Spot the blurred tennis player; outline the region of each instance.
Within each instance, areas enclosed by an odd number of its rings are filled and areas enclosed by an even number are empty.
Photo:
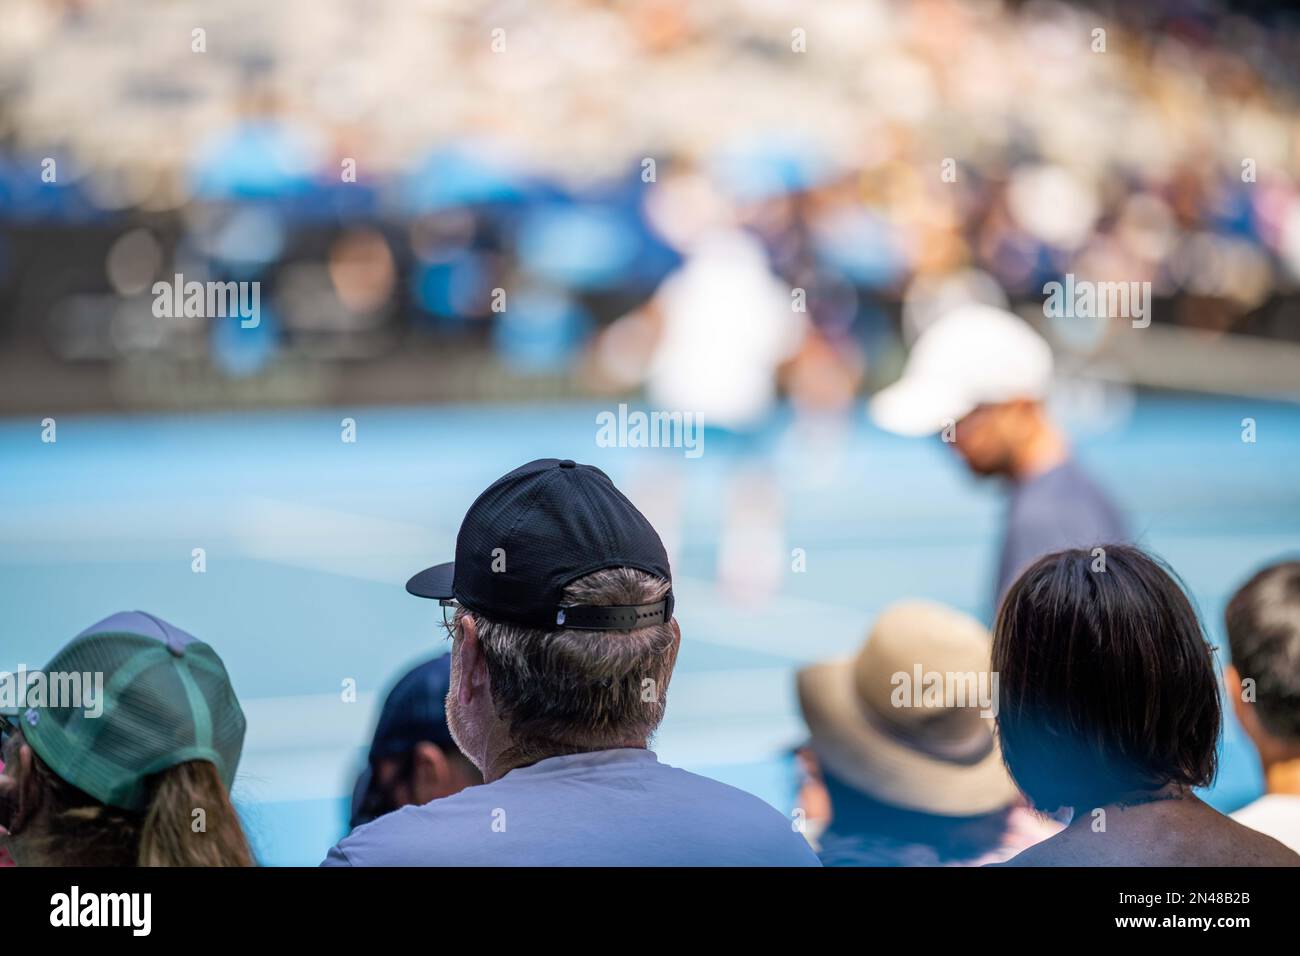
[[[1020,573],[1041,556],[1063,550],[1129,541],[1125,520],[1111,499],[1076,462],[1064,433],[1052,420],[1045,406],[1054,373],[1050,345],[1017,315],[991,306],[972,304],[953,310],[929,326],[914,343],[901,379],[876,395],[869,406],[874,421],[884,429],[907,436],[939,435],[955,448],[975,475],[1004,478],[1011,488],[994,601],[995,607]]]

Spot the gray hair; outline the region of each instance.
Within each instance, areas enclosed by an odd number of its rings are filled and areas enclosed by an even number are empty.
[[[534,760],[559,754],[609,748],[647,741],[663,719],[668,685],[679,645],[671,621],[630,631],[599,631],[572,629],[540,630],[488,619],[462,607],[456,616],[472,615],[489,674],[493,701],[500,717],[508,724],[514,743],[513,758]],[[563,594],[564,603],[602,606],[647,604],[665,598],[671,583],[635,568],[616,568],[597,571],[569,583]]]

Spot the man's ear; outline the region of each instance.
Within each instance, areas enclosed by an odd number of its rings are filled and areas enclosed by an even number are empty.
[[[481,647],[478,641],[476,622],[472,614],[462,615],[459,625],[460,630],[456,644],[456,648],[459,655],[458,668],[460,678],[457,690],[459,703],[464,707],[472,704],[476,695],[487,693],[487,670]]]
[[[416,744],[412,752],[412,774],[410,783],[413,801],[416,805],[421,805],[446,794],[450,785],[450,766],[446,754],[435,743],[423,741]]]

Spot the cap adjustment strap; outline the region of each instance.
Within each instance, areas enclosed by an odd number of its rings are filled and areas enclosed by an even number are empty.
[[[630,630],[662,624],[671,619],[673,600],[671,592],[663,600],[648,604],[632,606],[595,606],[573,605],[563,606],[558,609],[555,620],[557,626],[575,629],[604,630]]]

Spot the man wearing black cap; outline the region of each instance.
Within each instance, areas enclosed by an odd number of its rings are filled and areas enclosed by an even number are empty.
[[[451,612],[452,670],[446,717],[457,746],[483,772],[484,784],[420,806],[405,807],[359,828],[329,852],[325,865],[819,865],[805,841],[781,814],[752,795],[661,763],[646,746],[664,716],[668,685],[680,642],[667,557],[656,531],[601,470],[567,460],[542,459],[525,465],[496,480],[470,507],[458,534],[455,561],[420,572],[407,583],[408,592],[440,601]]]

